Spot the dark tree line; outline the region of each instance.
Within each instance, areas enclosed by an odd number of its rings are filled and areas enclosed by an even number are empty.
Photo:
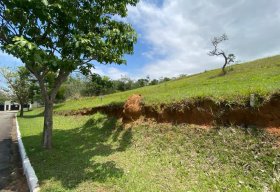
[[[151,80],[149,76],[135,80],[128,77],[123,77],[117,80],[113,80],[106,76],[102,76],[98,74],[93,74],[89,77],[73,76],[69,77],[67,81],[63,84],[58,94],[60,97],[56,99],[59,101],[64,100],[70,98],[77,98],[81,96],[97,96],[126,91],[143,87],[152,85],[156,85],[171,80],[171,78],[166,77],[158,79],[153,79]]]

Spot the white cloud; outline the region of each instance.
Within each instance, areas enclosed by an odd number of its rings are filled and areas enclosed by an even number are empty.
[[[139,30],[142,47],[148,48],[148,51],[144,51],[138,55],[146,56],[148,61],[140,70],[139,68],[127,71],[134,71],[134,74],[123,71],[116,67],[97,65],[96,73],[109,76],[113,79],[117,79],[128,75],[133,78],[139,78],[149,75],[153,78],[158,78],[162,76],[168,76],[172,77],[181,74],[190,74],[199,72],[213,68],[221,67],[223,62],[222,58],[210,57],[206,53],[211,50],[210,39],[226,32],[231,40],[225,42],[223,48],[227,51],[236,54],[238,60],[244,61],[276,54],[280,54],[280,0],[237,0],[233,1],[223,0],[161,0],[141,0],[136,7],[129,7],[129,17],[123,20],[130,22]],[[17,59],[4,53],[0,52],[0,66],[19,66],[21,62]],[[135,71],[140,71],[137,75]],[[134,67],[128,64],[128,67]]]
[[[102,76],[107,76],[114,80],[119,79],[124,76],[128,76],[128,73],[114,67],[112,67],[104,66],[106,67],[96,66],[96,68],[91,71],[94,73],[96,73]]]
[[[238,0],[234,1],[218,0],[164,0],[162,6],[157,6],[153,1],[143,0],[135,7],[129,7],[129,22],[131,22],[141,30],[141,37],[148,45],[152,47],[149,51],[142,54],[150,58],[151,62],[145,65],[142,72],[144,76],[149,74],[152,77],[171,76],[175,76],[183,73],[188,74],[195,73],[212,68],[220,67],[223,61],[218,58],[208,56],[207,53],[211,48],[210,39],[215,36],[227,33],[230,39],[224,45],[225,50],[235,53],[238,59],[242,61],[280,53],[280,39],[279,41],[280,27],[279,13],[280,11],[280,2],[277,0],[265,1],[267,0]]]

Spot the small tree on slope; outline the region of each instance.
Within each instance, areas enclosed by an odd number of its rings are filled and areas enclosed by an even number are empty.
[[[30,0],[26,1],[18,0],[0,0],[0,42],[2,50],[22,60],[28,70],[35,76],[38,81],[43,99],[45,104],[43,136],[43,147],[49,149],[52,145],[53,113],[53,106],[55,97],[61,85],[74,70],[78,69],[85,74],[90,72],[90,68],[94,66],[91,61],[96,61],[100,63],[107,64],[113,63],[120,64],[125,64],[124,54],[133,54],[133,46],[136,41],[136,33],[130,25],[121,21],[116,17],[125,17],[127,14],[127,5],[135,6],[138,0],[37,0]],[[49,73],[55,74],[55,81],[52,87],[47,86],[45,79]]]
[[[226,74],[226,72],[225,68],[228,64],[233,63],[235,59],[235,55],[233,54],[226,55],[226,53],[222,50],[218,48],[218,45],[222,42],[228,40],[228,38],[226,34],[224,34],[219,37],[214,37],[211,42],[214,47],[214,49],[207,54],[210,56],[223,56],[224,60],[224,64],[222,68],[223,75],[224,74]]]

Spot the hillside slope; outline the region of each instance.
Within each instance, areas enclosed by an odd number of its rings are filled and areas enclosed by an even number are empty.
[[[220,76],[221,69],[217,69],[175,80],[160,84],[159,85],[149,86],[124,92],[117,93],[104,96],[102,100],[98,97],[92,97],[82,98],[78,100],[70,100],[56,107],[56,111],[70,110],[74,110],[111,104],[122,104],[128,97],[134,93],[141,94],[144,98],[145,105],[167,104],[199,97],[206,97],[218,101],[226,100],[229,102],[236,102],[242,104],[248,98],[251,93],[256,93],[265,97],[275,92],[278,92],[280,88],[280,55],[240,64],[233,65],[228,68],[228,73],[224,76]]]
[[[218,76],[220,69],[215,70],[158,85],[105,96],[102,102],[98,97],[70,100],[56,107],[54,116],[53,143],[53,150],[41,150],[41,140],[44,118],[42,108],[26,112],[24,116],[18,118],[23,140],[27,153],[39,179],[41,191],[208,191],[279,191],[280,187],[279,171],[280,159],[279,136],[267,134],[265,130],[251,125],[260,125],[264,123],[279,133],[280,121],[280,94],[276,94],[260,107],[249,107],[237,105],[229,106],[218,102],[224,100],[240,103],[244,102],[250,93],[258,93],[264,96],[272,94],[280,90],[280,56],[273,57],[233,66],[231,71],[225,76]],[[96,112],[97,105],[104,109],[111,109],[116,107],[122,115],[122,106],[107,107],[102,105],[117,103],[123,103],[132,93],[141,93],[144,97],[146,114],[160,103],[170,104],[177,102],[160,110],[158,117],[165,117],[164,122],[176,122],[159,124],[146,120],[140,123],[126,124],[109,114]],[[90,111],[95,113],[84,115],[61,115],[67,110],[76,110],[85,107],[96,107],[92,109],[81,109],[80,111]],[[208,97],[204,99],[196,99],[194,105],[182,106],[180,101],[199,97]],[[214,127],[205,126],[215,122]],[[234,124],[242,125],[235,128]],[[231,125],[224,128],[224,124]],[[246,122],[249,118],[251,122]]]

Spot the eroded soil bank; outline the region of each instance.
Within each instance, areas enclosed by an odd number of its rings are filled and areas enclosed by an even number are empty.
[[[56,112],[56,114],[68,116],[69,115],[90,115],[99,112],[114,116],[118,118],[122,118],[124,123],[127,123],[138,120],[139,118],[152,119],[160,123],[184,123],[202,125],[207,125],[211,126],[216,125],[221,125],[226,126],[230,125],[245,126],[270,127],[280,131],[280,94],[275,94],[270,97],[270,99],[261,103],[254,107],[251,107],[249,103],[244,106],[244,105],[222,102],[218,103],[210,99],[200,99],[193,101],[184,101],[173,104],[165,104],[154,106],[146,106],[143,101],[141,95],[134,95],[130,97],[124,106],[112,105],[93,108],[87,108],[75,111],[68,111]]]

